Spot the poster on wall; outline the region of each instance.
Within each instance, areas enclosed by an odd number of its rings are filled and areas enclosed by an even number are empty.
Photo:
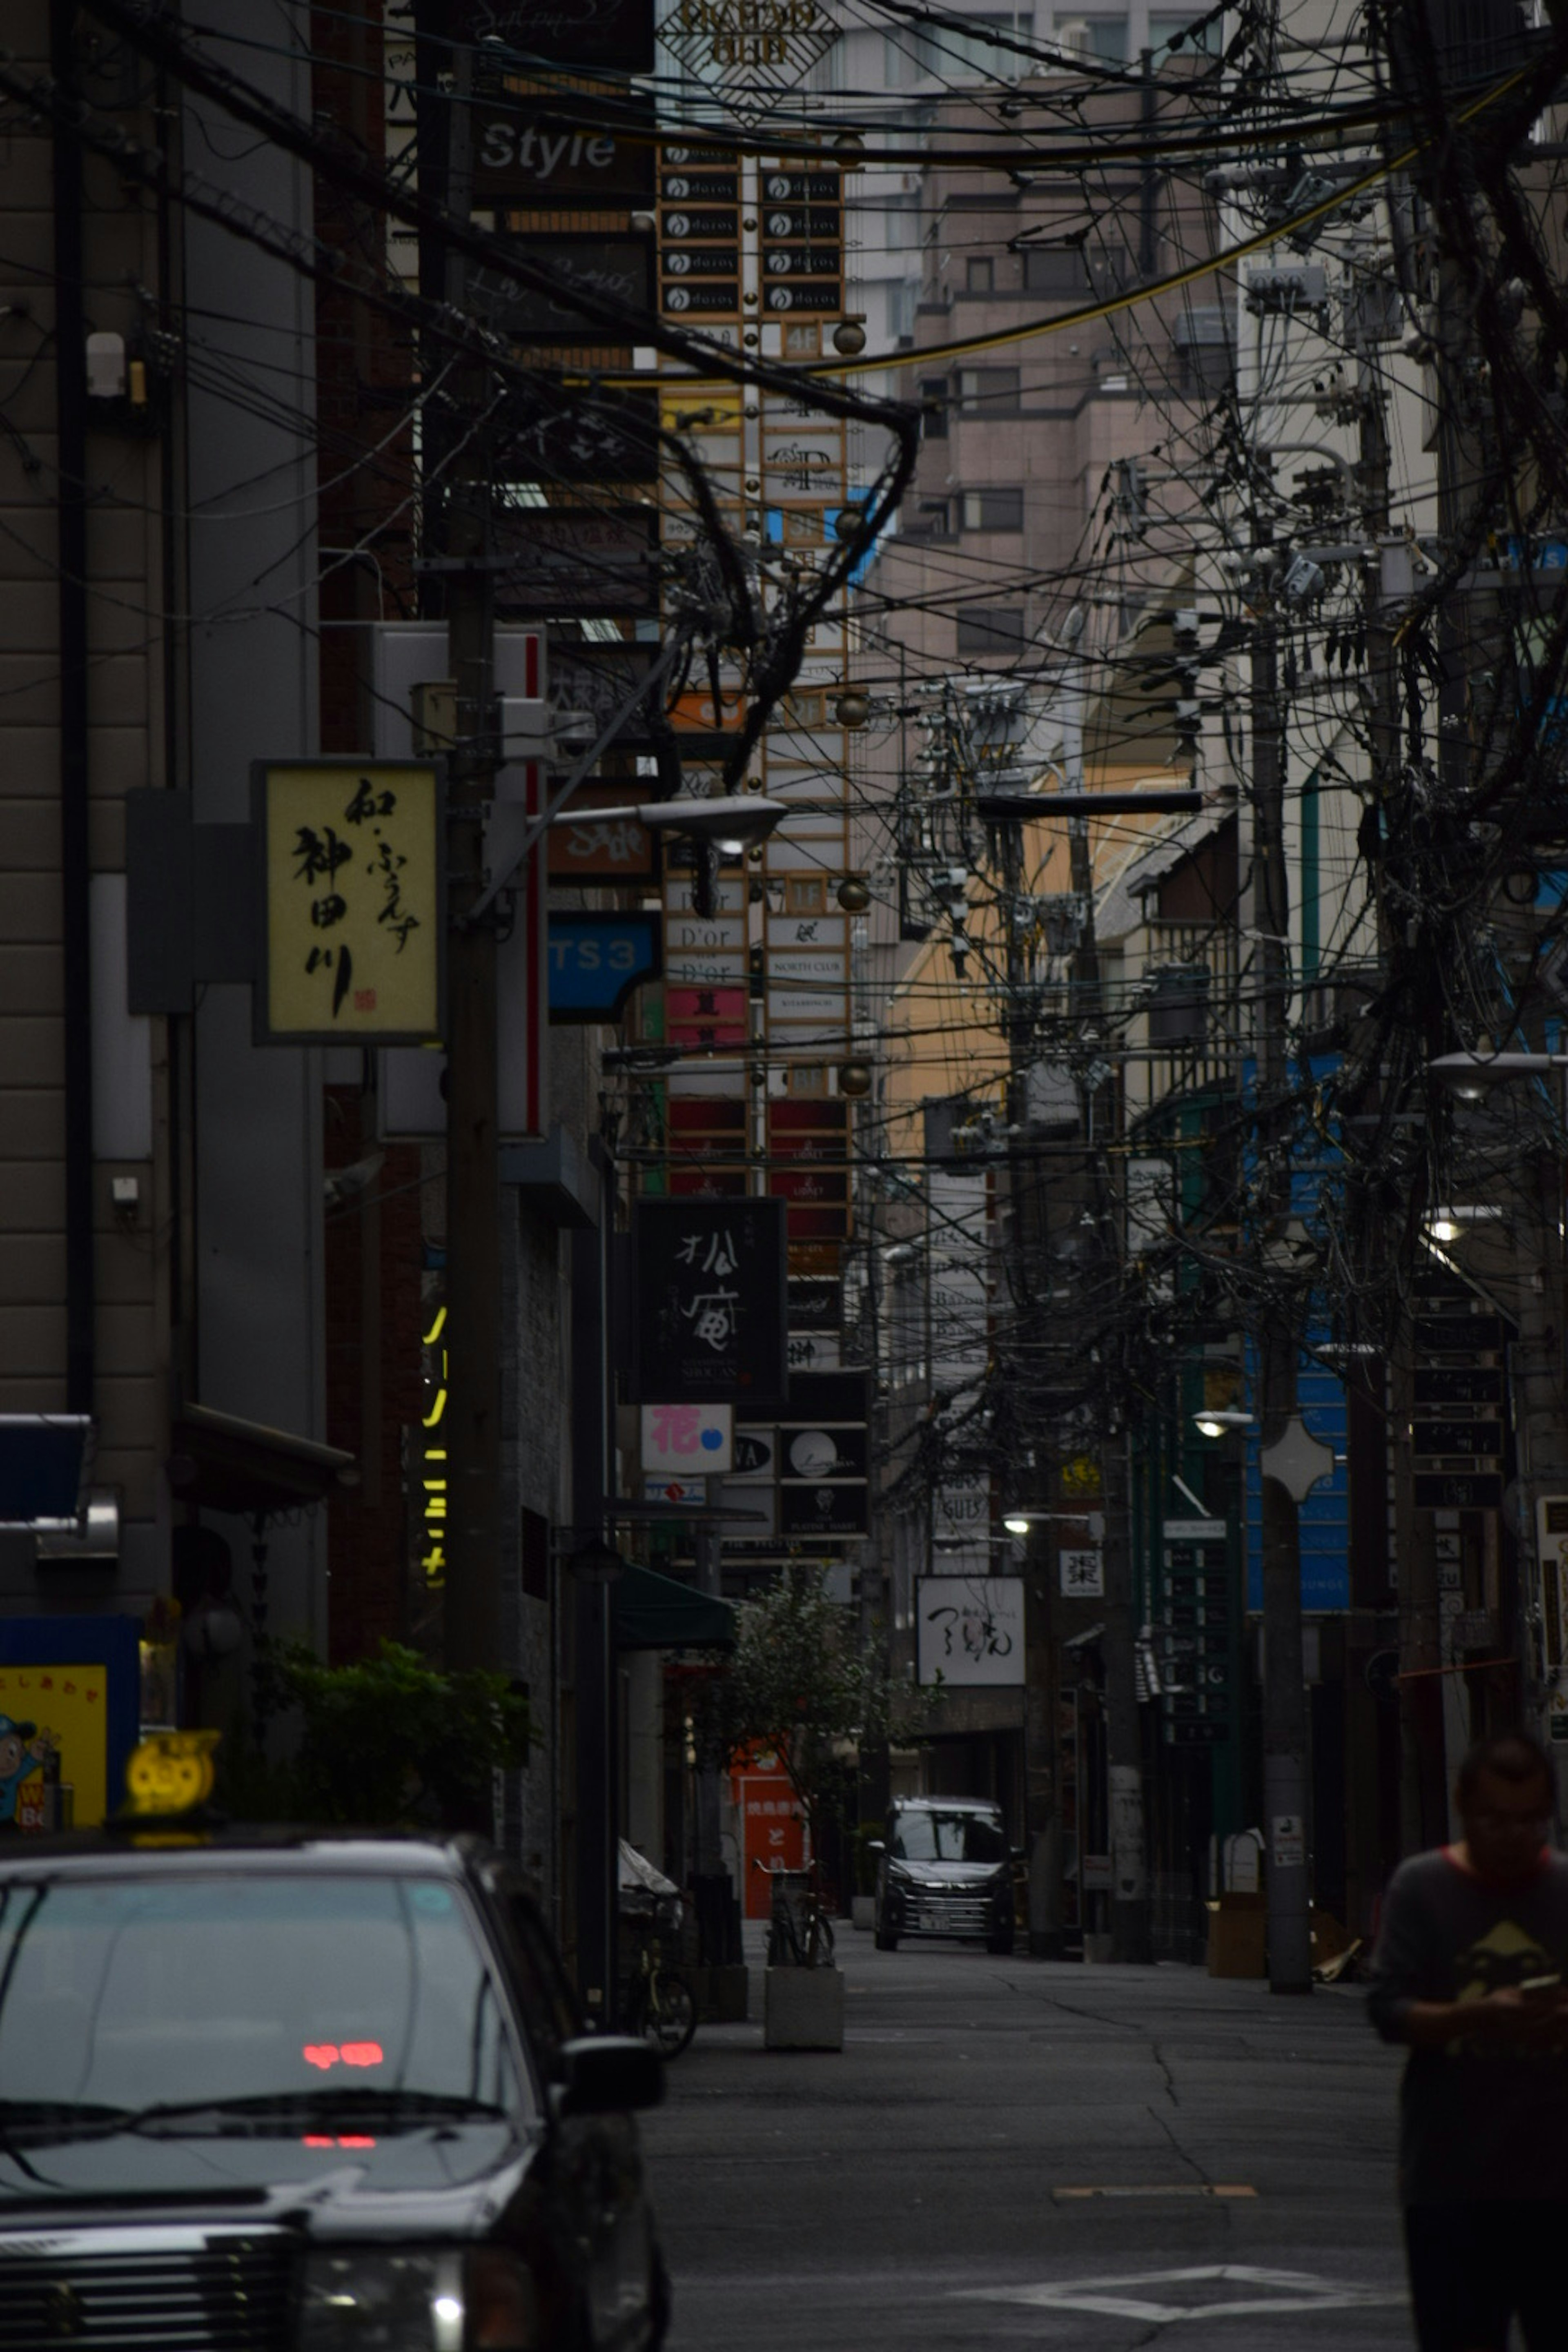
[[[930,1576],[916,1580],[918,1681],[928,1687],[939,1681],[954,1687],[1018,1687],[1025,1680],[1025,1586],[1022,1578]]]
[[[0,1838],[44,1831],[48,1824],[48,1791],[56,1784],[71,1791],[71,1822],[78,1828],[97,1826],[124,1801],[124,1766],[137,1738],[141,1667],[138,1620],[128,1616],[0,1619]]]

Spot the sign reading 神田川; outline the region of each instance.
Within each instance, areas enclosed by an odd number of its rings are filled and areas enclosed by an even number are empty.
[[[261,971],[254,995],[255,1034],[258,1043],[435,1043],[442,1034],[445,922],[441,784],[435,763],[324,760],[294,763],[259,763],[253,771],[256,836],[259,844]]]

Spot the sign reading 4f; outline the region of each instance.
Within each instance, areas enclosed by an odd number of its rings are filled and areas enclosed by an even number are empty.
[[[438,1042],[442,1034],[445,918],[439,772],[434,764],[324,761],[259,765],[253,771],[257,839],[260,842],[262,969],[254,1002],[257,1042],[286,1044],[374,1040],[385,1045]]]

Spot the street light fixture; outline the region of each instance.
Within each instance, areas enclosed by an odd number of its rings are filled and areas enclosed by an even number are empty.
[[[625,822],[636,822],[650,831],[678,834],[732,857],[769,837],[788,811],[784,802],[756,794],[703,796],[681,796],[660,802],[560,811],[550,818],[551,828]]]
[[[1251,1412],[1241,1408],[1205,1409],[1194,1413],[1193,1419],[1198,1433],[1206,1438],[1218,1438],[1232,1431],[1247,1429],[1255,1426],[1255,1416]]]
[[[1465,1100],[1481,1101],[1493,1087],[1525,1077],[1544,1076],[1554,1069],[1568,1069],[1568,1055],[1516,1051],[1489,1053],[1465,1049],[1433,1057],[1427,1064],[1428,1073]]]

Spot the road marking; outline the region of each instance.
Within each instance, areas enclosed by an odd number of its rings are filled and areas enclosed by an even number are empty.
[[[1235,2264],[1221,2264],[1083,2279],[1064,2283],[962,2291],[952,2299],[989,2301],[1051,2310],[1067,2310],[1161,2325],[1235,2317],[1396,2306],[1406,2302],[1405,2292],[1361,2287],[1308,2273]],[[1221,2285],[1241,2288],[1242,2292],[1227,2299],[1176,2303],[1156,2300],[1139,2291],[1155,2287]]]
[[[1184,2184],[1114,2186],[1110,2185],[1054,2187],[1051,2192],[1054,2200],[1064,2201],[1106,2199],[1111,2200],[1190,2198],[1257,2199],[1258,2191],[1251,2186],[1240,2184]]]

